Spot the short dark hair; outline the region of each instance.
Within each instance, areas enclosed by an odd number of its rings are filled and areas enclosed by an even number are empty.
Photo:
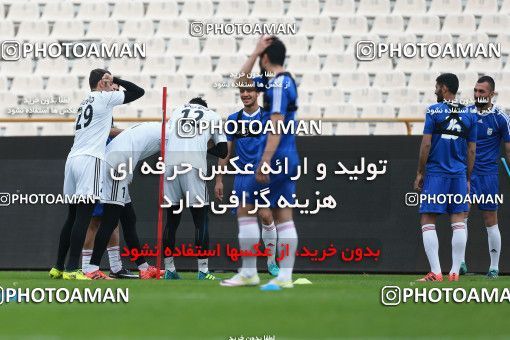
[[[95,69],[91,71],[89,77],[89,85],[91,90],[92,90],[97,87],[98,82],[101,80],[105,73],[106,74],[111,74],[110,72],[104,69]]]
[[[189,101],[189,104],[197,104],[203,106],[207,108],[208,107],[207,103],[203,98],[199,97],[195,97]]]
[[[281,40],[274,36],[270,39],[272,39],[272,43],[266,48],[262,54],[262,55],[266,54],[271,64],[283,66],[285,60],[286,54],[286,48],[284,44]]]
[[[451,73],[443,73],[436,78],[436,81],[438,84],[446,86],[448,89],[452,94],[456,94],[458,90],[459,86],[459,82],[458,78],[455,74]]]
[[[491,91],[494,91],[495,89],[495,82],[493,78],[489,76],[485,75],[485,76],[480,77],[477,82],[478,83],[482,83],[487,82],[489,84]]]

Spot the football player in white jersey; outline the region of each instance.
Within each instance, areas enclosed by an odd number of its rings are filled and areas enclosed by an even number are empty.
[[[76,197],[92,197],[99,200],[101,188],[101,162],[104,158],[106,141],[110,132],[112,121],[112,111],[115,106],[129,103],[143,96],[145,90],[132,83],[112,76],[109,71],[101,69],[93,69],[89,77],[89,84],[91,91],[79,107],[75,125],[75,133],[74,142],[65,164],[64,194]],[[73,203],[68,206],[68,215],[61,232],[56,266],[50,272],[50,277],[54,278],[75,279],[84,280],[88,279],[79,269],[80,256],[85,237],[94,207],[94,203]],[[113,84],[117,84],[125,89],[124,91],[113,91]],[[65,260],[69,249],[69,258],[64,272]]]
[[[195,245],[203,250],[207,250],[209,246],[208,213],[209,198],[205,181],[199,177],[199,173],[207,174],[207,153],[223,159],[228,153],[226,137],[222,129],[207,129],[203,131],[197,131],[197,125],[202,123],[206,126],[219,126],[222,122],[220,115],[207,107],[207,103],[201,98],[194,98],[190,102],[174,110],[171,115],[167,128],[168,139],[166,146],[165,162],[166,168],[165,179],[165,196],[173,205],[167,209],[167,221],[164,233],[163,248],[169,247],[172,251],[175,247],[176,231],[180,222],[182,210],[178,207],[181,198],[190,210],[195,226]],[[216,278],[208,271],[208,257],[199,256],[198,260],[198,279],[205,280],[213,280]],[[173,256],[168,256],[164,258],[165,266],[165,279],[180,279],[176,271]],[[191,167],[190,171],[177,175],[172,181],[167,178],[173,176],[175,170],[179,171]]]
[[[161,147],[161,123],[155,122],[148,122],[135,125],[123,131],[107,145],[103,176],[103,189],[101,193],[101,201],[104,205],[102,220],[94,241],[94,248],[88,268],[84,269],[85,275],[92,279],[111,279],[99,270],[100,261],[106,249],[107,244],[120,219],[125,241],[129,249],[141,250],[140,244],[136,229],[136,217],[130,198],[128,187],[134,177],[129,167],[134,169],[139,161],[160,152]],[[140,271],[140,279],[148,279],[156,277],[157,270],[154,266],[149,266],[142,255],[135,261]]]

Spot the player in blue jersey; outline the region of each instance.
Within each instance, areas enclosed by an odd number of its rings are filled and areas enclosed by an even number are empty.
[[[246,201],[248,210],[253,209],[256,197],[250,193],[266,189],[270,190],[265,195],[272,209],[278,236],[279,248],[283,246],[288,249],[288,254],[279,262],[280,268],[279,275],[261,288],[265,290],[276,290],[293,287],[292,275],[298,238],[293,219],[292,209],[288,207],[280,208],[277,203],[281,197],[285,198],[289,203],[293,204],[295,200],[295,182],[290,179],[297,174],[299,159],[293,134],[277,131],[262,137],[258,155],[259,160],[256,172],[256,177],[252,176]],[[258,58],[262,73],[267,72],[275,76],[270,79],[265,76],[254,79],[256,86],[263,94],[264,109],[268,114],[262,118],[262,123],[270,122],[275,128],[282,122],[286,124],[294,124],[295,115],[297,110],[297,86],[290,73],[286,72],[283,66],[286,55],[286,48],[282,41],[273,36],[262,36],[256,45],[255,49],[241,69],[241,73],[250,74]],[[249,250],[259,241],[259,230],[256,216],[247,216],[239,219],[239,236],[240,248]],[[256,258],[245,256],[242,260],[242,267],[238,274],[231,279],[222,281],[222,285],[255,285],[259,283],[256,267]],[[287,161],[287,173],[270,176],[262,173],[261,168],[263,164],[269,164],[273,170]]]
[[[500,157],[500,150],[501,142],[505,142],[505,151],[510,161],[510,119],[501,109],[492,104],[492,99],[495,93],[495,81],[489,76],[482,76],[476,83],[474,89],[474,105],[467,107],[471,112],[476,115],[478,128],[477,139],[476,157],[471,180],[471,193],[478,196],[491,197],[487,202],[478,204],[478,209],[482,211],[484,224],[487,231],[490,260],[490,266],[486,277],[497,278],[499,273],[499,260],[501,248],[501,237],[498,225],[497,211],[498,207],[495,197],[499,192],[499,186],[498,165]],[[464,257],[461,266],[461,275],[467,272]],[[468,214],[466,212],[466,223]]]
[[[249,134],[248,129],[243,133],[242,125],[248,126],[252,121],[261,121],[265,114],[263,109],[259,105],[257,101],[259,95],[254,86],[253,80],[246,77],[242,77],[239,83],[247,86],[245,87],[239,87],[240,98],[244,106],[241,110],[232,114],[228,117],[227,124],[230,122],[237,128],[236,132],[231,134],[227,133],[228,156],[224,159],[219,159],[218,164],[222,168],[227,165],[234,150],[238,159],[235,164],[242,169],[249,163],[255,168],[258,162],[257,156],[258,156],[262,134]],[[275,256],[276,250],[277,234],[271,210],[268,208],[262,208],[257,211],[262,224],[262,240],[266,249],[270,250],[271,254],[267,259],[267,265],[269,273],[274,276],[278,275],[279,269],[276,263]],[[241,201],[242,194],[248,190],[247,186],[250,180],[250,175],[240,174],[236,174],[234,180],[234,192]],[[218,200],[223,200],[223,175],[219,173],[216,177],[215,196]],[[237,209],[238,218],[248,217],[247,209]]]
[[[477,131],[477,125],[476,116],[471,113],[463,106],[455,102],[455,98],[459,85],[458,77],[451,73],[445,73],[436,78],[436,89],[437,103],[429,106],[426,115],[423,137],[420,149],[418,169],[414,185],[415,190],[421,191],[427,198],[420,203],[421,227],[424,246],[431,269],[429,273],[418,281],[443,281],[438,252],[439,245],[435,226],[437,216],[446,213],[450,215],[452,231],[452,265],[449,275],[449,281],[458,281],[460,267],[467,242],[464,218],[469,206],[465,199],[469,192],[470,180],[475,158]]]

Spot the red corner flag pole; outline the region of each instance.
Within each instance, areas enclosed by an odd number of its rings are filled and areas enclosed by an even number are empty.
[[[156,266],[157,270],[157,279],[160,279],[161,259],[163,251],[162,246],[162,237],[163,231],[162,227],[163,221],[163,212],[162,208],[164,191],[163,192],[164,178],[165,174],[161,174],[159,180],[158,210],[157,238],[157,262]],[[166,131],[167,111],[166,113],[167,101],[167,87],[163,87],[162,104],[162,116],[163,116],[161,132],[161,161],[165,162]]]

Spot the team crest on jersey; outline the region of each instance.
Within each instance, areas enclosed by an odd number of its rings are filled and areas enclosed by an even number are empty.
[[[487,131],[487,135],[490,136],[492,135],[493,129],[492,128],[488,128]]]

